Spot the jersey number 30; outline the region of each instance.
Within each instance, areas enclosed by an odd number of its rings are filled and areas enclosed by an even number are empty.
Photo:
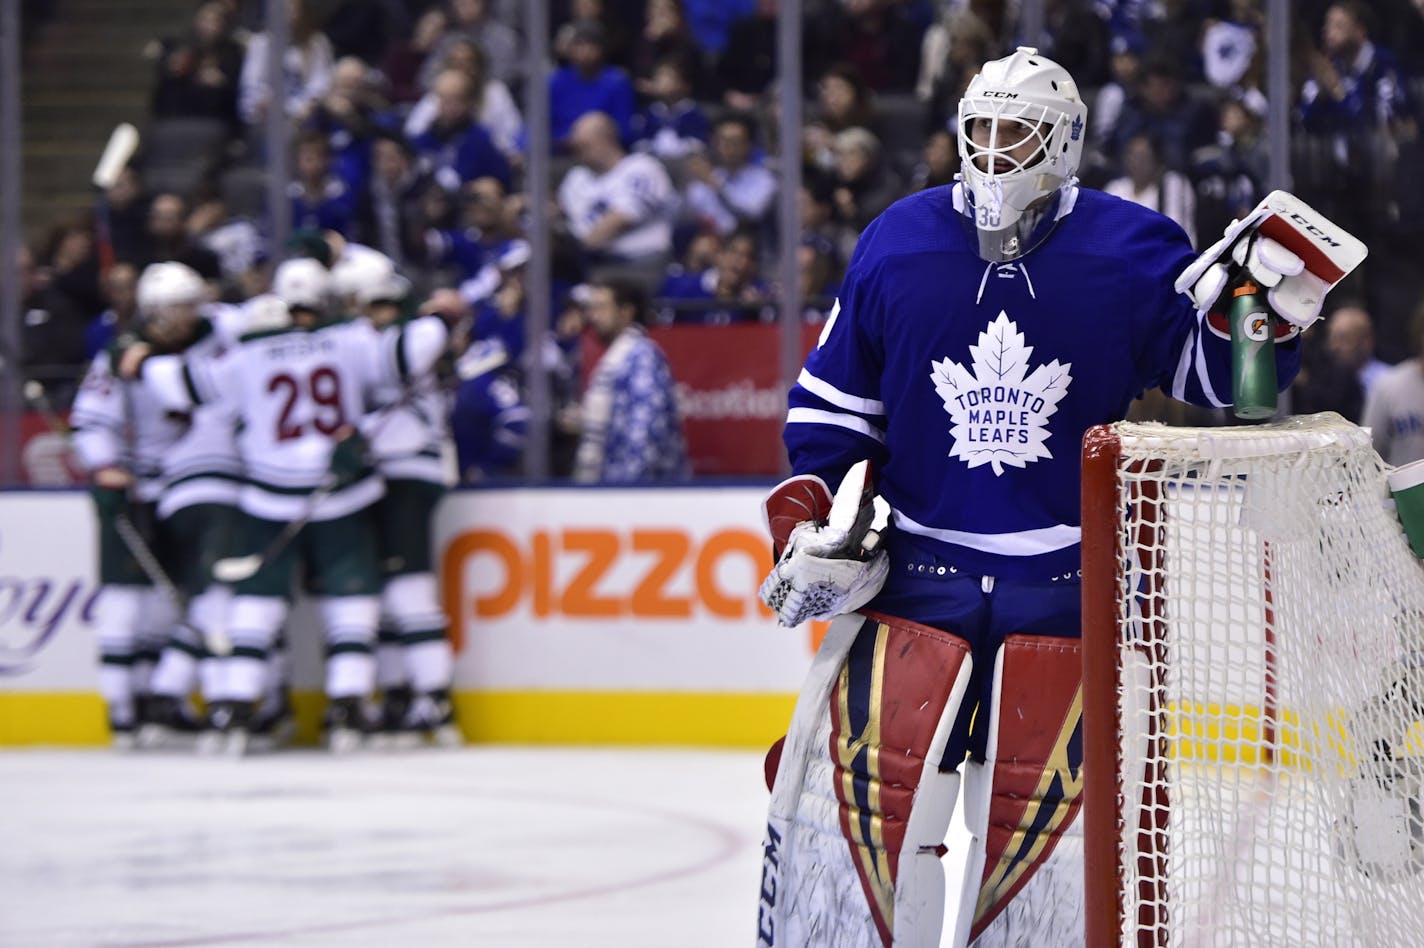
[[[276,438],[279,442],[301,437],[306,429],[306,423],[293,417],[308,414],[297,410],[299,404],[308,397],[316,406],[309,411],[311,426],[322,434],[330,435],[337,431],[345,422],[340,395],[340,376],[334,368],[322,366],[313,369],[306,381],[287,373],[281,373],[271,378],[267,391],[284,395],[285,400],[277,421]]]

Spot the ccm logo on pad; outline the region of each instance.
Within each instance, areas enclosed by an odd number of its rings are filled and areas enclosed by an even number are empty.
[[[1340,243],[1307,219],[1298,213],[1289,212],[1290,219],[1300,225],[1303,230],[1327,245],[1333,247],[1341,247]]]

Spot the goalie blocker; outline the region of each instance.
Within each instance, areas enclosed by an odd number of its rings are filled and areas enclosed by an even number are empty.
[[[940,766],[953,726],[965,706],[973,665],[968,642],[946,631],[870,611],[839,617],[832,623],[800,694],[785,743],[768,758],[768,774],[775,773],[765,841],[757,928],[759,948],[916,948],[940,945],[945,913],[944,841],[962,776]],[[1081,836],[1075,828],[1081,779],[1080,656],[1077,640],[1012,634],[995,661],[994,712],[986,760],[965,767],[966,821],[974,837],[957,914],[955,944],[1000,942],[1028,937],[1036,944],[1074,944],[1082,939]],[[996,751],[1000,744],[1017,748],[1013,760],[999,761]]]

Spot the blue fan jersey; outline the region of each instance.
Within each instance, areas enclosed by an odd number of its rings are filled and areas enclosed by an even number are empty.
[[[791,392],[784,438],[794,471],[821,476],[833,490],[854,461],[871,458],[878,490],[894,511],[893,548],[975,575],[1031,580],[1072,572],[1079,566],[1081,439],[1089,426],[1121,419],[1134,398],[1153,386],[1192,404],[1222,408],[1230,403],[1231,346],[1172,284],[1196,255],[1180,226],[1154,211],[1093,190],[1068,188],[1058,205],[1056,227],[1042,244],[1010,264],[988,264],[979,257],[959,184],[919,192],[896,203],[869,226],[860,239],[830,320]],[[1299,369],[1299,341],[1276,346],[1278,378],[1283,389]]]

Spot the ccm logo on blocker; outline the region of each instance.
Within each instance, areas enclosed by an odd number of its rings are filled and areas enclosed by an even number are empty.
[[[482,619],[504,616],[526,605],[536,617],[596,618],[685,618],[701,613],[724,619],[765,618],[773,614],[757,600],[758,583],[772,565],[767,537],[747,530],[730,529],[695,538],[682,529],[641,528],[622,531],[604,528],[574,528],[558,530],[539,530],[516,537],[499,530],[471,530],[455,536],[447,543],[442,560],[445,607],[458,628],[472,615]],[[468,568],[473,560],[478,563],[478,591],[471,597],[467,584],[477,571]]]

